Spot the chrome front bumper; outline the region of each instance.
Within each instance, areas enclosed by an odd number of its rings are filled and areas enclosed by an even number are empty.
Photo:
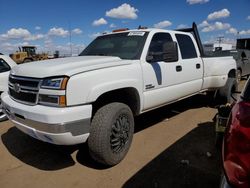
[[[89,135],[90,125],[92,110],[92,105],[85,105],[73,107],[58,108],[54,107],[50,107],[38,105],[31,106],[19,103],[10,98],[10,97],[6,92],[2,96],[2,104],[3,110],[6,115],[12,121],[16,127],[25,133],[37,139],[47,142],[60,145],[70,145],[82,143],[86,141]]]

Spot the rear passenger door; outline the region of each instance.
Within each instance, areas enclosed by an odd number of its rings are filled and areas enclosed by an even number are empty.
[[[181,56],[179,60],[180,61],[180,65],[182,68],[182,73],[180,77],[178,78],[179,80],[182,84],[182,88],[186,96],[200,91],[202,87],[203,81],[203,62],[198,51],[198,47],[193,38],[192,36],[192,39],[189,35],[183,34],[175,34],[176,39],[178,43],[180,52],[180,56]]]

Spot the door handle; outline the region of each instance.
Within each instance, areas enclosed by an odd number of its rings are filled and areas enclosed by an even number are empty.
[[[182,70],[182,66],[178,65],[177,67],[176,65],[176,70],[177,72],[181,72]]]
[[[200,69],[201,65],[200,64],[196,64],[196,69]]]

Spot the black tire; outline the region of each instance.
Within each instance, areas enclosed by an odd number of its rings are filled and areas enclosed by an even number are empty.
[[[122,103],[115,102],[106,105],[98,109],[93,118],[90,129],[90,135],[88,139],[89,152],[92,158],[98,162],[108,166],[113,166],[119,163],[126,155],[130,147],[132,141],[134,130],[134,119],[133,114],[130,108],[126,105]]]
[[[233,93],[236,91],[237,91],[238,87],[238,82],[237,84],[236,78],[233,78],[229,77],[227,81],[225,86],[223,88],[219,89],[218,93],[219,97],[218,95],[219,100],[223,103],[230,103],[230,104],[234,101],[236,97]]]

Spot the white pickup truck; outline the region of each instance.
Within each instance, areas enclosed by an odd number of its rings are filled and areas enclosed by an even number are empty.
[[[64,58],[30,63],[17,66],[12,70],[9,79],[9,91],[2,94],[3,107],[8,117],[18,129],[37,139],[54,144],[65,145],[71,145],[86,142],[88,143],[90,155],[98,162],[111,166],[120,162],[125,156],[128,151],[132,141],[134,129],[134,116],[162,106],[208,90],[219,90],[219,95],[229,98],[232,90],[236,88],[235,81],[236,63],[232,57],[214,58],[202,58],[202,50],[196,27],[179,31],[173,31],[157,29],[118,30],[98,37],[77,57]]]
[[[0,96],[1,94],[1,93],[8,90],[8,81],[9,75],[11,68],[15,66],[16,64],[10,57],[2,54],[0,54]],[[2,109],[1,100],[1,96],[0,99],[0,122],[6,120],[7,118],[5,114],[3,113]]]

